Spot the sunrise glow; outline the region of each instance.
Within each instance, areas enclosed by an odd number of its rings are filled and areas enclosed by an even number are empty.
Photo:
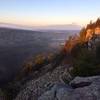
[[[99,13],[100,5],[99,7],[100,1],[98,0],[86,0],[88,1],[82,0],[48,0],[14,0],[4,0],[0,1],[0,23],[8,23],[20,25],[31,26],[36,26],[53,25],[73,24],[74,23],[83,26],[87,24],[85,23],[88,23],[90,19],[94,21],[95,21],[98,16],[99,18]]]

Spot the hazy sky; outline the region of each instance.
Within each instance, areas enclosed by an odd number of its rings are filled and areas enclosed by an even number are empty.
[[[100,16],[100,0],[0,0],[0,22],[9,23],[24,25],[32,26],[35,25],[44,25],[61,24],[67,24],[76,23],[80,25],[84,25],[90,21],[88,20],[94,20],[98,17]]]

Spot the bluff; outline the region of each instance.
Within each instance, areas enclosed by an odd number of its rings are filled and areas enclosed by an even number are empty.
[[[98,38],[100,34],[97,30],[97,24],[99,28],[100,27],[98,23],[100,23],[99,19],[94,23],[92,23],[88,24],[86,28],[82,29],[79,34],[80,35],[71,36],[66,42],[64,46],[59,53],[56,54],[51,56],[46,57],[44,56],[40,56],[24,65],[23,68],[14,81],[8,84],[8,86],[4,87],[3,90],[7,92],[7,97],[10,97],[11,100],[100,100],[100,51],[100,38]],[[93,27],[93,31],[88,34],[88,29]]]

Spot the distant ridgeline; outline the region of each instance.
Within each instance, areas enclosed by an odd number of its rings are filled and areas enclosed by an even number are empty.
[[[88,48],[94,49],[92,48],[96,46],[93,46],[96,44],[94,43],[98,41],[99,43],[100,41],[100,18],[98,18],[96,22],[94,22],[90,21],[89,25],[88,23],[86,27],[82,28],[79,34],[79,35],[70,36],[68,40],[66,42],[64,47],[64,51],[67,52],[71,52],[71,51],[74,47],[75,46],[78,44],[86,44],[84,45]]]

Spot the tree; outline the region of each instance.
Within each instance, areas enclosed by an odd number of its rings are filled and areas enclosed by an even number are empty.
[[[95,27],[99,27],[98,26],[100,27],[100,19],[99,17],[95,23]]]
[[[79,34],[79,36],[80,42],[84,42],[85,41],[86,33],[86,29],[84,28],[82,28]]]

